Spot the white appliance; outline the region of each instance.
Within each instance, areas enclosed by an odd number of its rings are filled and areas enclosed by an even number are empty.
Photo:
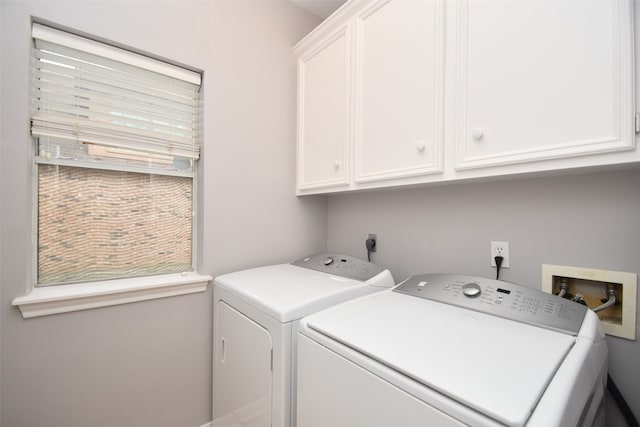
[[[297,427],[480,426],[526,426],[557,427],[604,425],[603,399],[607,368],[607,346],[596,315],[582,305],[532,289],[505,282],[463,275],[420,275],[412,277],[395,288],[341,304],[305,318],[299,325],[298,354]]]
[[[296,330],[300,318],[338,303],[392,287],[394,283],[390,272],[369,262],[339,254],[317,254],[292,263],[266,266],[223,275],[214,279],[214,352],[213,375],[213,427],[249,426],[254,427],[287,427],[295,425],[295,390]]]

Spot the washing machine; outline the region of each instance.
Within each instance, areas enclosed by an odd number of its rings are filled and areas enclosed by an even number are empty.
[[[214,279],[214,306],[213,427],[288,427],[295,425],[296,329],[302,317],[342,302],[395,286],[390,271],[369,262],[341,254],[324,253],[307,257],[291,263],[260,267],[223,275]]]
[[[414,276],[392,289],[341,304],[306,317],[299,325],[298,350],[297,427],[482,426],[545,427],[604,426],[603,404],[607,367],[607,346],[596,315],[584,306],[540,291],[510,283],[470,276],[445,274]]]

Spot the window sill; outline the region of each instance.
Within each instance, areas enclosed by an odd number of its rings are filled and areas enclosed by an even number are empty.
[[[207,286],[213,277],[192,272],[184,273],[133,278],[76,284],[41,287],[34,288],[31,293],[25,296],[15,298],[11,304],[19,307],[23,317],[28,318],[89,309],[167,297],[196,293],[206,291]]]

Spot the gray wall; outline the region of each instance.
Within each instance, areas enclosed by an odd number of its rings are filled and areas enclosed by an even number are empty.
[[[471,183],[425,188],[330,196],[329,201],[328,250],[366,256],[364,242],[370,232],[378,235],[378,248],[371,260],[391,269],[396,282],[417,273],[440,272],[464,273],[494,278],[495,270],[490,267],[490,240],[509,240],[511,268],[501,272],[502,279],[537,288],[541,286],[541,264],[555,264],[639,273],[640,267],[640,169],[558,177],[534,178],[486,183]],[[608,337],[610,374],[637,417],[640,418],[640,342]]]
[[[0,382],[1,384],[2,372],[2,355],[3,351],[2,342],[2,316],[4,302],[2,299],[2,287],[1,283],[3,259],[3,251],[1,243],[0,246]],[[0,240],[4,240],[4,235],[2,232],[2,228],[3,220],[2,222],[3,198],[0,196]],[[3,76],[2,67],[0,65],[0,99],[4,98],[3,83],[2,74]],[[2,31],[2,20],[0,17],[0,52],[4,51]],[[2,117],[3,103],[0,101],[0,142],[2,139]],[[0,426],[2,423],[2,388],[0,384]],[[2,162],[0,160],[0,195],[1,193]],[[1,144],[0,146],[0,158],[2,153]]]
[[[204,70],[204,140],[198,181],[199,271],[213,276],[244,267],[287,261],[305,254],[325,250],[327,198],[315,197],[299,199],[294,196],[296,63],[291,48],[320,21],[287,1],[134,1],[114,2],[92,1],[1,1],[0,6],[1,75],[0,194],[0,346],[1,350],[0,423],[3,427],[146,426],[197,427],[211,420],[211,292],[25,320],[10,301],[28,292],[32,285],[34,259],[32,214],[33,198],[33,164],[29,133],[29,105],[30,15]]]
[[[0,202],[0,423],[3,427],[144,425],[196,427],[210,421],[211,379],[211,292],[27,320],[23,320],[10,301],[31,289],[33,272],[32,175],[33,171],[28,124],[29,98],[29,16],[33,15],[205,70],[204,144],[199,179],[199,271],[213,276],[240,268],[289,260],[305,254],[328,249],[365,257],[364,240],[369,232],[378,233],[379,249],[372,260],[390,267],[397,280],[418,272],[451,271],[491,276],[495,273],[488,265],[490,240],[509,240],[513,268],[504,271],[504,278],[538,288],[542,262],[636,272],[640,264],[640,174],[639,170],[377,192],[324,197],[294,198],[295,63],[290,47],[318,24],[318,19],[283,1],[37,2],[0,0],[1,69]],[[611,373],[634,410],[640,417],[639,343],[609,337]]]

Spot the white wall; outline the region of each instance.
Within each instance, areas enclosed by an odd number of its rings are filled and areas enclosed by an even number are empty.
[[[261,1],[4,1],[0,2],[1,79],[2,89],[0,149],[0,271],[1,423],[2,427],[146,426],[200,426],[211,420],[211,292],[25,320],[10,302],[31,289],[34,263],[32,210],[33,202],[33,164],[29,133],[30,15],[204,70],[204,140],[198,181],[199,271],[213,276],[244,267],[285,261],[326,249],[326,197],[295,198],[295,59],[290,48],[316,25],[320,19],[283,0]]]
[[[511,269],[501,271],[502,279],[540,289],[542,264],[555,264],[639,273],[640,267],[640,169],[622,171],[594,173],[561,177],[532,178],[488,183],[471,183],[416,189],[330,196],[329,203],[328,249],[366,257],[364,242],[370,232],[378,235],[377,250],[371,260],[390,269],[398,282],[414,274],[440,272],[464,273],[493,278],[496,270],[490,267],[490,240],[509,240]],[[640,372],[639,368],[640,342],[608,337],[610,375],[639,419],[640,417]]]

